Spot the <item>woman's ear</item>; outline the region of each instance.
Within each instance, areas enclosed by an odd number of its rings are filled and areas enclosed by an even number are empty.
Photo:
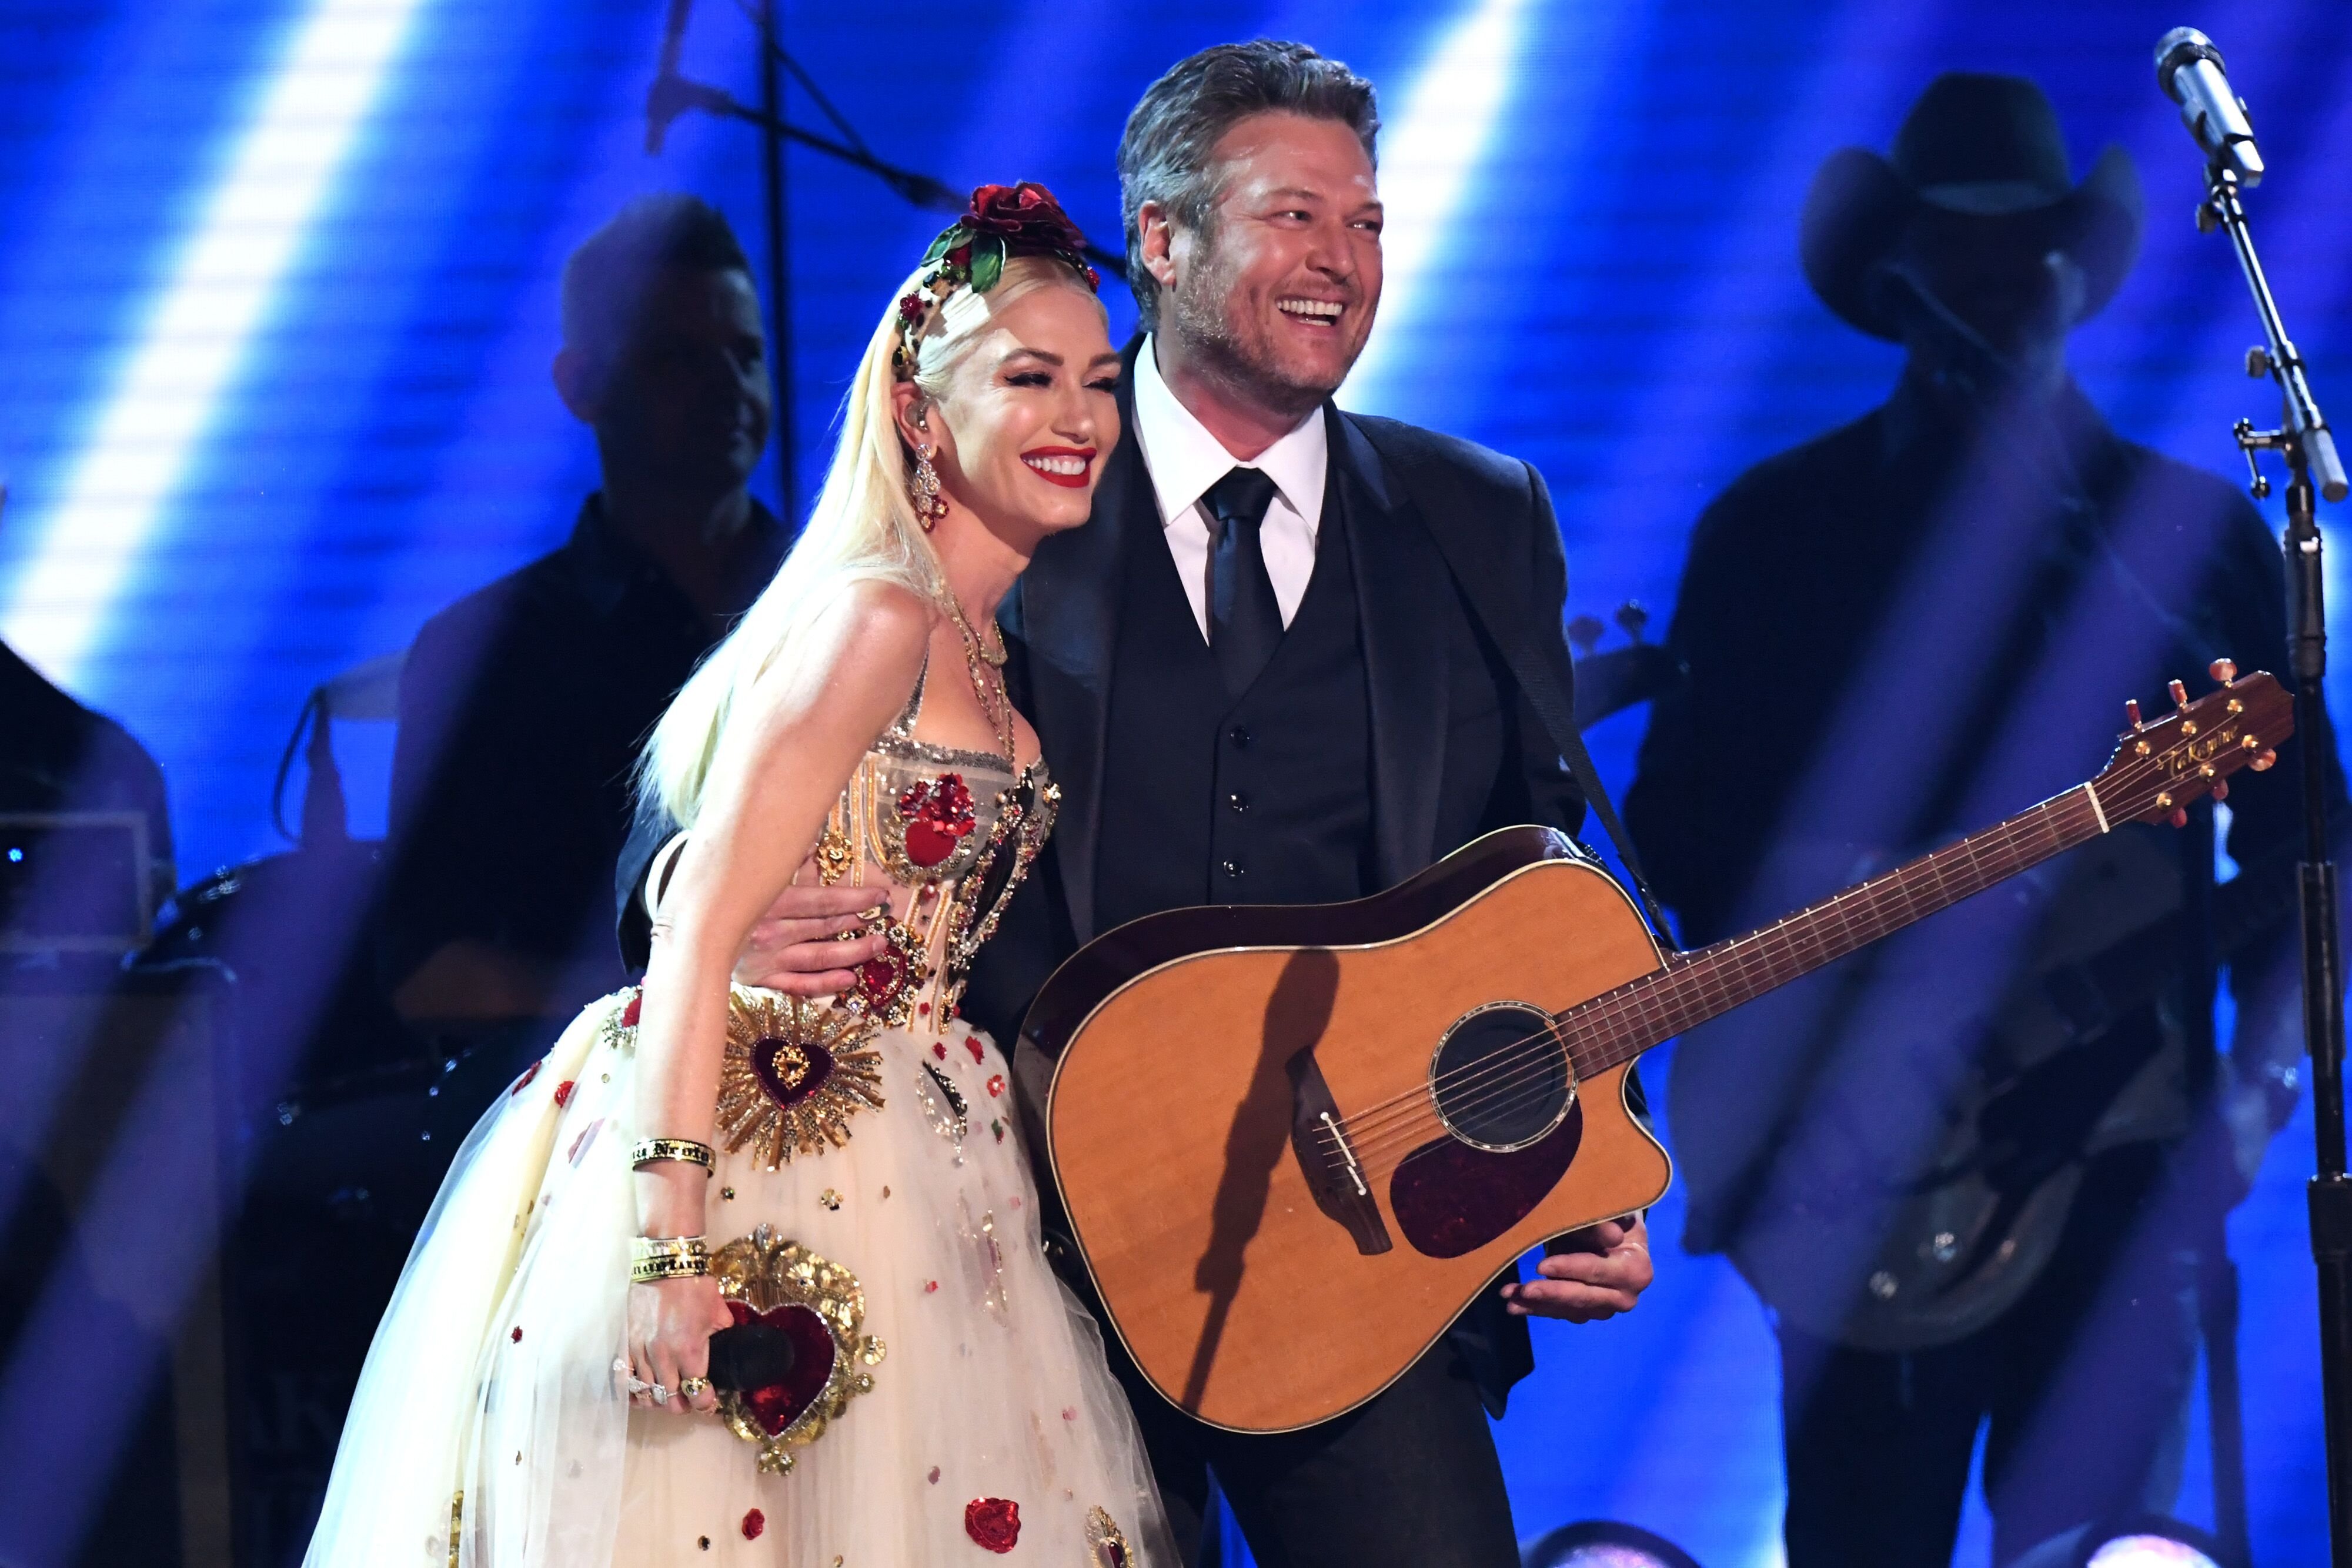
[[[910,451],[923,445],[938,445],[938,438],[929,428],[930,403],[912,382],[898,382],[893,384],[894,419],[902,438]]]

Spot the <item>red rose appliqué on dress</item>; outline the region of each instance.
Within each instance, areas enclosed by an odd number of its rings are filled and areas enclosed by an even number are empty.
[[[971,793],[960,775],[949,773],[933,781],[918,782],[901,793],[896,805],[904,827],[907,857],[914,865],[927,869],[945,862],[977,825]]]
[[[620,1027],[634,1028],[640,1023],[642,1006],[642,989],[633,992],[619,1019]]]
[[[748,1540],[755,1540],[763,1532],[765,1525],[764,1513],[759,1509],[755,1508],[749,1511],[742,1519],[740,1528],[743,1537]]]
[[[975,1499],[968,1503],[965,1514],[965,1528],[968,1535],[985,1550],[1000,1554],[1009,1553],[1016,1545],[1020,1531],[1019,1509],[1015,1501],[1004,1499]]]

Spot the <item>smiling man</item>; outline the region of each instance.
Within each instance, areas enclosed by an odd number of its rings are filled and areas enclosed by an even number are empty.
[[[1129,348],[1121,411],[1133,437],[1108,462],[1089,527],[1047,542],[1007,604],[1016,695],[1037,726],[1066,797],[1048,862],[982,961],[965,1011],[1009,1040],[1042,980],[1077,944],[1131,919],[1185,905],[1336,903],[1390,888],[1486,831],[1520,821],[1577,827],[1584,804],[1528,692],[1538,687],[1569,711],[1561,542],[1542,479],[1527,464],[1396,422],[1341,413],[1331,402],[1372,331],[1383,280],[1373,87],[1304,45],[1265,41],[1210,48],[1178,64],[1145,93],[1119,147],[1130,282],[1143,332]],[[1197,1552],[1213,1473],[1261,1564],[1516,1564],[1517,1543],[1486,1416],[1532,1364],[1526,1313],[1588,1320],[1631,1309],[1651,1276],[1644,1233],[1601,1226],[1544,1260],[1539,1280],[1498,1287],[1388,1390],[1348,1416],[1287,1435],[1235,1435],[1194,1421],[1151,1389],[1107,1336],[1138,1411],[1179,1544]],[[1024,1054],[1022,1077],[1034,1096],[1051,1066]],[[1317,1327],[1301,1322],[1299,1354],[1311,1356]]]
[[[1561,543],[1544,484],[1529,465],[1430,431],[1339,412],[1331,401],[1371,332],[1383,282],[1372,85],[1302,45],[1262,41],[1212,48],[1180,62],[1143,96],[1119,147],[1129,271],[1144,331],[1127,348],[1118,402],[1127,441],[1108,457],[1088,526],[1046,540],[1003,607],[1012,694],[1035,726],[1064,798],[1055,834],[978,963],[962,1010],[1006,1043],[1052,968],[1091,936],[1158,911],[1217,904],[1322,904],[1391,887],[1487,830],[1519,822],[1576,827],[1584,804],[1528,692],[1570,711]],[[1487,1416],[1532,1364],[1528,1312],[1586,1321],[1630,1310],[1651,1278],[1645,1235],[1609,1223],[1561,1244],[1533,1281],[1499,1286],[1388,1390],[1345,1417],[1286,1435],[1243,1436],[1196,1423],[1149,1387],[1107,1332],[1187,1560],[1198,1552],[1213,1471],[1261,1564],[1503,1568],[1519,1559]],[[845,888],[787,893],[737,972],[744,981],[803,991],[839,988],[874,946],[839,910]],[[622,870],[631,889],[667,825],[642,829]],[[1046,1249],[1082,1293],[1085,1274],[1049,1216]],[[1024,1046],[1015,1066],[1032,1102],[1051,1068]],[[633,900],[623,926],[643,952],[643,902]],[[1297,1324],[1299,1354],[1312,1356],[1318,1324]],[[1149,1075],[1139,1077],[1137,1114],[1150,1115]]]

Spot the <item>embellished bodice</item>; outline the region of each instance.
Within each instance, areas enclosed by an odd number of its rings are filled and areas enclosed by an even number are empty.
[[[831,811],[813,855],[817,875],[825,884],[876,885],[888,946],[861,967],[851,1002],[887,1023],[944,1029],[952,1020],[972,962],[1051,831],[1060,795],[1041,758],[1018,770],[1002,755],[943,747],[914,737],[928,674],[928,667],[899,716],[866,753]]]

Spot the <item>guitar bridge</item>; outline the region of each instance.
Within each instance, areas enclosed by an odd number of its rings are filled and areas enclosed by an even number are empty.
[[[1346,1228],[1362,1256],[1391,1251],[1394,1244],[1338,1118],[1337,1108],[1310,1048],[1298,1051],[1286,1064],[1294,1096],[1292,1146],[1319,1210]]]

